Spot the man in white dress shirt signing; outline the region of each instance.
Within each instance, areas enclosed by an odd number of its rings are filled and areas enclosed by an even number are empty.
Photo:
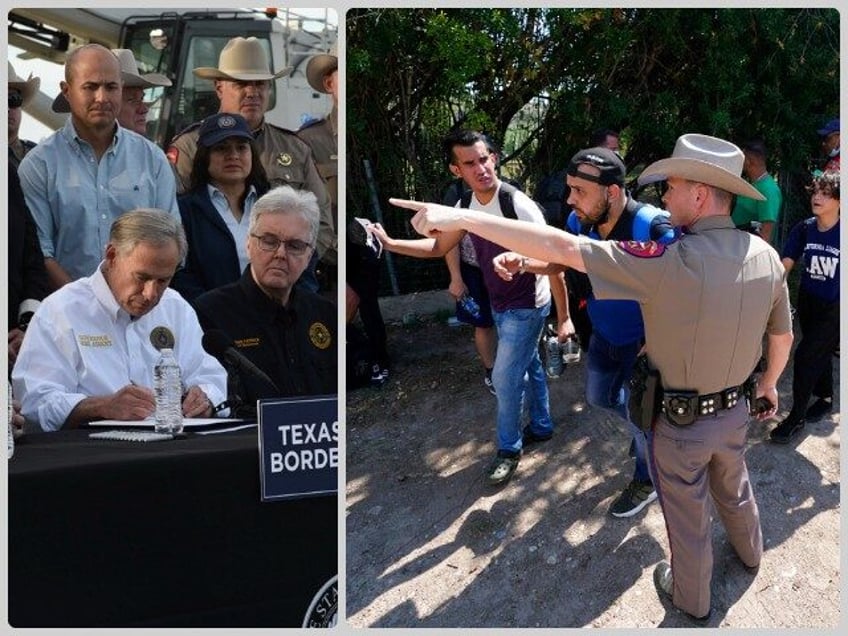
[[[154,414],[153,369],[162,348],[172,348],[180,366],[184,388],[182,407],[184,418],[210,417],[215,405],[226,400],[226,372],[216,359],[202,350],[202,332],[193,308],[177,293],[167,286],[186,254],[187,246],[181,222],[165,211],[139,208],[114,220],[103,260],[92,275],[70,283],[46,298],[33,316],[12,374],[15,395],[21,400],[23,416],[47,431],[72,428],[96,419],[142,420]]]

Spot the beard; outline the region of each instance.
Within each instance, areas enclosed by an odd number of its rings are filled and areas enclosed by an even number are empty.
[[[610,202],[608,195],[600,208],[600,213],[594,217],[587,215],[583,217],[578,216],[578,221],[582,227],[591,227],[595,225],[602,224],[609,218]]]

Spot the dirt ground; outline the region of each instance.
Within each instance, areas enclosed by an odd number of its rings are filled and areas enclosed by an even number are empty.
[[[494,452],[495,398],[485,390],[469,327],[449,327],[442,318],[389,325],[389,346],[395,362],[387,385],[348,392],[346,415],[346,618],[353,627],[692,627],[688,618],[658,596],[651,577],[655,564],[669,555],[662,513],[656,501],[630,519],[614,519],[607,510],[633,474],[628,433],[621,421],[600,410],[587,408],[583,400],[583,362],[568,368],[560,378],[549,380],[552,412],[557,428],[553,440],[528,449],[511,481],[501,488],[487,485],[483,473]],[[840,603],[840,415],[836,414],[807,426],[805,435],[785,448],[769,443],[766,436],[775,423],[751,423],[747,460],[760,510],[766,551],[758,575],[747,574],[731,550],[719,521],[714,522],[713,614],[709,627],[755,627],[836,628],[842,626]],[[791,399],[791,367],[781,381],[782,418]]]

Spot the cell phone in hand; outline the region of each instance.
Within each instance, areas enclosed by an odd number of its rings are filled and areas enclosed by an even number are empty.
[[[756,399],[754,407],[754,414],[758,415],[763,414],[771,410],[774,406],[772,402],[767,398],[762,396]]]

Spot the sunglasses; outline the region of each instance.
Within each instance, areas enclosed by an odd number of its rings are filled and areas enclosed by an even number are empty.
[[[23,105],[23,95],[19,92],[9,92],[8,97],[8,109],[19,108]]]

